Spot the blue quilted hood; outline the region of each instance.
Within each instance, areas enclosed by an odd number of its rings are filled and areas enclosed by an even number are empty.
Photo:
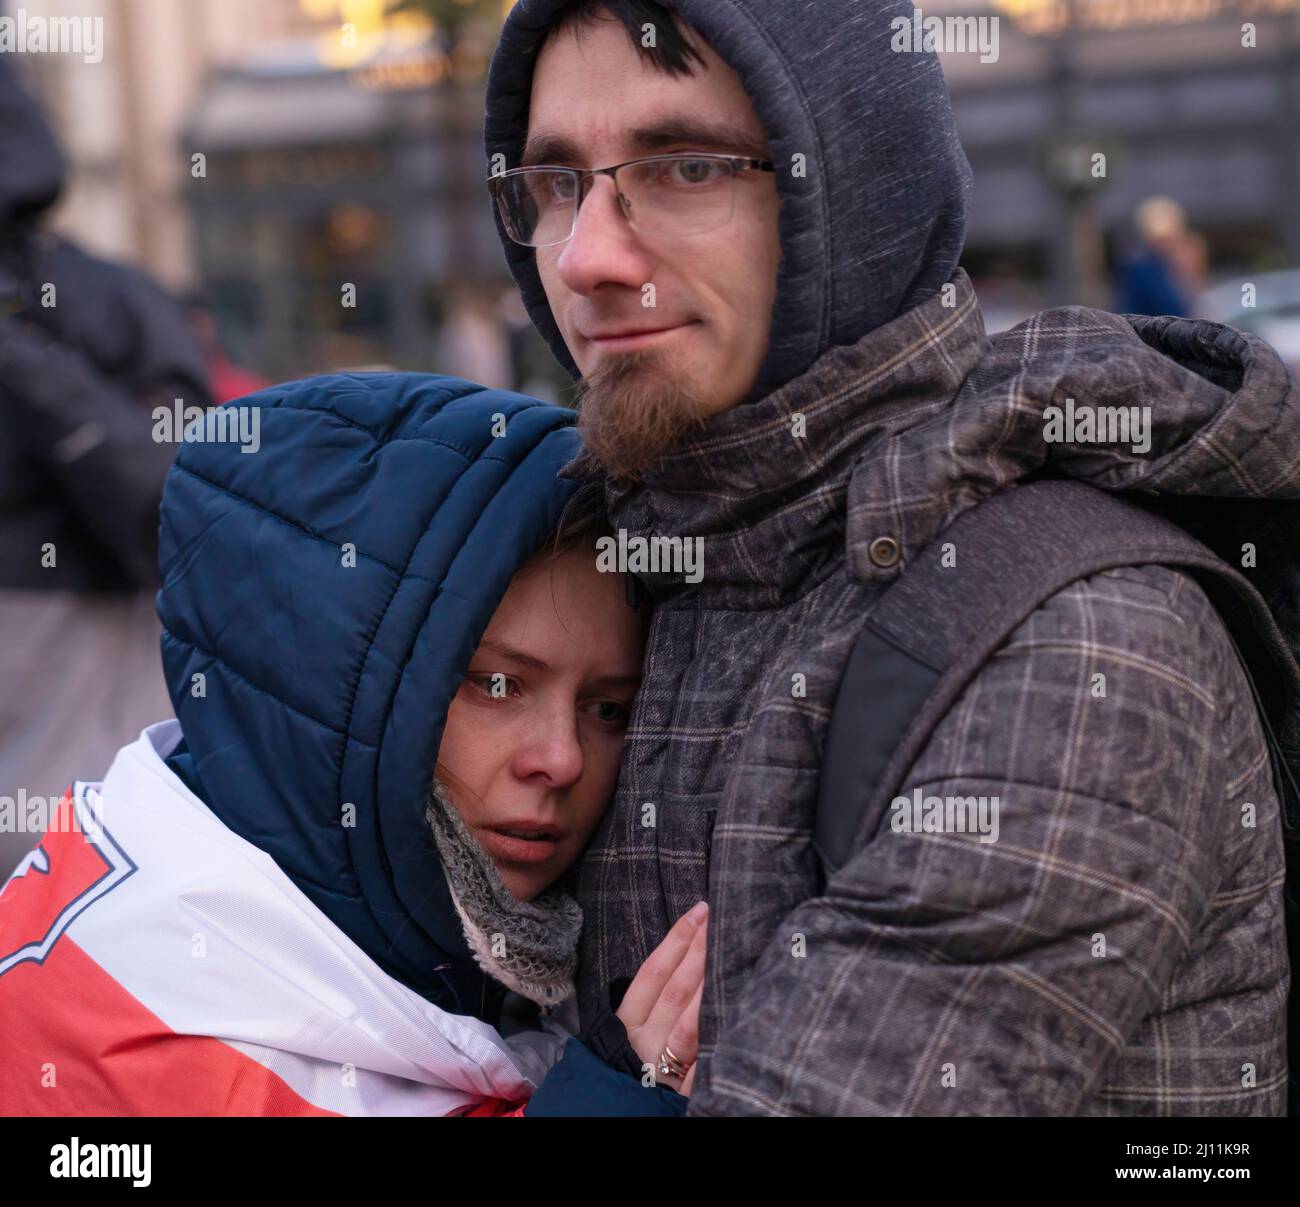
[[[482,634],[515,572],[550,534],[575,486],[556,472],[579,451],[572,412],[452,377],[399,373],[328,375],[269,388],[231,405],[255,409],[260,448],[249,454],[234,442],[182,442],[162,502],[159,609],[165,676],[186,743],[177,769],[225,825],[272,856],[308,897],[387,972],[445,1009],[485,1017],[498,990],[473,964],[423,814],[447,711]]]

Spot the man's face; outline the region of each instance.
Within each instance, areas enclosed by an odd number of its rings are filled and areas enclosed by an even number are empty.
[[[537,267],[556,322],[584,379],[579,398],[586,447],[615,477],[636,476],[711,415],[738,404],[752,389],[765,354],[780,256],[777,192],[774,173],[746,170],[735,177],[733,216],[724,226],[699,234],[650,236],[633,229],[621,210],[611,178],[596,178],[579,211],[576,230],[568,242],[536,249]],[[640,156],[695,151],[768,158],[767,138],[736,73],[698,39],[707,69],[692,61],[693,75],[675,78],[659,71],[634,48],[623,27],[611,19],[558,31],[538,54],[531,94],[529,150],[542,149],[544,160],[528,154],[525,160],[585,168],[607,166]],[[634,133],[669,125],[722,128],[724,139],[645,140]],[[600,339],[606,333],[650,330],[654,333],[619,339]],[[555,148],[556,137],[572,145],[569,154]]]

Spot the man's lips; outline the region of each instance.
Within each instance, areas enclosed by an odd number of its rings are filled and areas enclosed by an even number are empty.
[[[667,326],[634,328],[630,327],[594,333],[584,336],[591,344],[604,349],[627,349],[648,343],[691,325],[693,321]]]
[[[483,845],[491,855],[506,862],[517,863],[540,863],[550,859],[558,849],[563,834],[557,826],[521,822],[481,827],[479,833]]]

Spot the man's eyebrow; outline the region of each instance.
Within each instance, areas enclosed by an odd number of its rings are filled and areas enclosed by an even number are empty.
[[[630,128],[626,135],[628,144],[638,152],[649,154],[679,146],[687,146],[703,150],[728,151],[754,158],[765,159],[768,154],[762,139],[743,128],[726,123],[690,117],[664,119],[652,125]],[[543,131],[530,136],[521,157],[519,166],[533,166],[544,164],[576,166],[584,162],[584,152],[574,141],[562,135]]]

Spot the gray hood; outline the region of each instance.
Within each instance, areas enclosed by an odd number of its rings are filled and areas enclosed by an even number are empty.
[[[720,57],[738,72],[768,137],[781,201],[779,234],[783,251],[767,351],[750,402],[804,373],[828,347],[849,344],[932,296],[951,278],[963,247],[971,169],[955,133],[949,96],[935,55],[891,51],[892,19],[913,16],[911,0],[817,0],[815,23],[804,6],[789,0],[667,0],[667,6],[702,34]],[[510,12],[491,63],[487,85],[485,146],[489,162],[500,153],[507,168],[517,166],[526,138],[534,58],[546,32],[570,0],[521,0]],[[494,212],[498,233],[531,319],[572,379],[581,377],[554,321],[535,266],[533,251],[510,242]],[[806,177],[792,174],[795,155],[805,156]]]

